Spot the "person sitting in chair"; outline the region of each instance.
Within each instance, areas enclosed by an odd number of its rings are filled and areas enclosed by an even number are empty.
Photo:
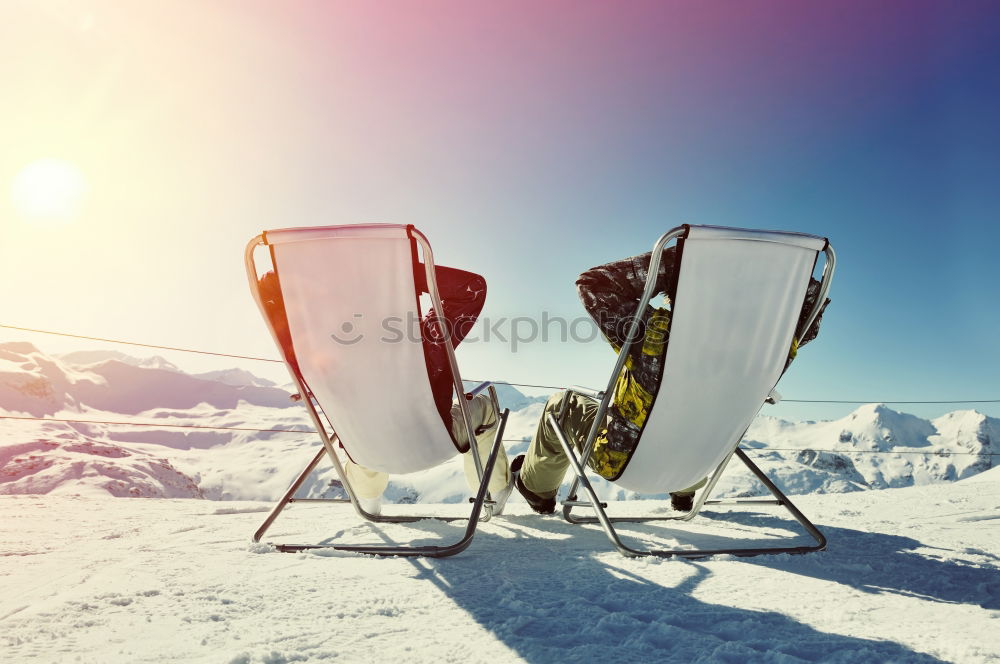
[[[446,428],[459,448],[468,450],[463,455],[467,483],[474,492],[479,489],[479,478],[473,461],[465,423],[459,405],[453,402],[454,386],[445,343],[449,337],[456,348],[471,330],[485,303],[486,283],[483,276],[451,267],[435,266],[435,277],[443,309],[440,316],[432,309],[421,319],[421,336],[430,384],[436,407]],[[290,365],[298,372],[278,279],[274,272],[268,271],[259,281],[259,293]],[[372,514],[379,514],[381,510],[381,496],[388,484],[388,475],[356,464],[349,458],[343,463],[348,480],[364,510]],[[481,392],[467,403],[481,459],[484,465],[491,448],[499,417],[488,394]],[[513,486],[506,455],[502,446],[488,487],[495,504],[493,514],[500,514]],[[414,274],[418,294],[428,292],[424,265],[416,264]],[[445,334],[441,332],[439,322],[444,324]]]
[[[639,321],[639,330],[617,382],[604,426],[599,431],[587,463],[598,475],[614,481],[622,474],[635,449],[660,385],[669,333],[670,312],[668,307],[647,306]],[[645,287],[652,253],[646,253],[593,268],[582,273],[575,284],[584,307],[616,352],[624,345]],[[547,419],[548,413],[558,417],[565,393],[559,391],[548,400],[526,454],[517,456],[510,467],[517,488],[535,512],[548,515],[554,512],[557,492],[570,463]],[[584,446],[599,406],[599,401],[584,395],[570,393],[562,427],[568,439],[580,450]],[[668,247],[663,252],[656,280],[656,294],[666,294],[675,272],[675,247]],[[675,510],[691,511],[695,491],[704,484],[703,480],[693,486],[671,493],[671,503]],[[811,278],[799,323],[809,314],[819,292],[820,282]],[[798,347],[817,337],[822,311],[803,340],[793,340],[789,361],[795,356]]]

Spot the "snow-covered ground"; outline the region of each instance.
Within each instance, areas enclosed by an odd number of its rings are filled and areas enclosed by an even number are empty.
[[[189,375],[162,358],[139,358],[102,350],[50,356],[28,343],[0,345],[0,662],[526,662],[1000,662],[1000,470],[997,466],[1000,420],[960,410],[929,421],[871,403],[836,421],[794,423],[761,415],[751,427],[742,445],[829,537],[828,551],[803,556],[719,557],[697,561],[624,558],[612,550],[601,531],[533,514],[515,493],[504,515],[482,525],[470,549],[449,559],[386,559],[324,551],[288,555],[249,541],[268,508],[318,449],[305,410],[282,388],[241,369]],[[364,525],[346,505],[299,504],[287,511],[268,532],[268,541],[368,543],[456,540],[461,526],[433,520],[407,525]],[[800,532],[777,508],[745,508],[739,512],[712,506],[690,524],[624,526],[623,536],[657,547],[718,547],[728,537],[764,545]],[[468,509],[459,458],[427,472],[392,478],[384,510],[458,516]],[[525,449],[545,402],[501,385],[501,402],[511,408],[506,447],[511,457]],[[615,508],[619,512],[669,510],[662,496],[643,499],[600,480],[597,488],[604,497],[631,499]],[[762,494],[758,481],[733,463],[717,488],[724,497]],[[331,465],[323,463],[299,492],[314,497],[336,494]]]
[[[611,551],[602,531],[528,513],[522,504],[482,526],[468,551],[443,560],[382,558],[329,552],[284,554],[248,541],[266,509],[265,503],[40,495],[0,496],[0,578],[0,644],[5,662],[532,662],[1000,662],[1000,469],[952,484],[801,497],[796,501],[830,537],[828,551],[801,556],[719,557],[700,561],[627,559]],[[408,526],[361,525],[345,505],[319,504],[292,508],[271,530],[275,539],[375,542],[431,541],[456,535],[460,526],[434,521]],[[688,527],[645,525],[627,528],[628,535],[665,545],[710,544],[725,536],[765,541],[785,533],[787,522],[779,512],[728,513],[713,508]],[[644,500],[645,508],[664,507]]]

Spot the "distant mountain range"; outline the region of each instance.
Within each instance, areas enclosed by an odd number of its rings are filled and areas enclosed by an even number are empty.
[[[271,500],[280,494],[318,448],[315,434],[259,431],[253,429],[310,431],[312,427],[303,407],[290,399],[290,392],[241,368],[189,375],[161,357],[137,358],[119,352],[87,351],[49,356],[28,343],[0,343],[0,416],[45,418],[51,421],[0,419],[0,494],[35,493],[110,493],[117,496]],[[873,403],[835,421],[791,422],[765,416],[756,418],[742,445],[788,493],[832,493],[955,481],[994,467],[1000,459],[1000,421],[974,411],[956,411],[929,421]],[[397,501],[460,502],[468,497],[459,458],[430,471],[394,478],[385,497]],[[510,458],[527,448],[546,398],[527,396],[508,384],[496,386],[501,404],[512,411],[506,434]],[[734,461],[718,487],[722,496],[761,496],[764,488]],[[329,496],[337,491],[333,470],[325,463],[302,489],[303,495]],[[607,497],[634,498],[631,493],[599,480],[599,491]],[[121,421],[149,423],[144,428],[114,424]],[[87,420],[93,424],[58,422],[52,419]]]
[[[930,421],[893,410],[880,403],[862,406],[846,417],[833,421],[792,423],[769,417],[758,417],[744,439],[744,447],[755,448],[765,456],[780,454],[806,467],[827,472],[849,483],[839,490],[874,488],[879,489],[959,480],[981,472],[1000,462],[1000,458],[991,455],[1000,453],[1000,421],[971,410],[955,411]],[[834,488],[823,485],[801,487],[807,491],[821,491]],[[769,451],[786,449],[790,452]]]

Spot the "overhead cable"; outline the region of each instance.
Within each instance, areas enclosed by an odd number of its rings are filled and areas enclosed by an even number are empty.
[[[283,363],[283,360],[278,359],[169,346],[53,331],[9,325],[0,323],[0,328],[102,342],[163,350],[274,363]],[[847,404],[860,405],[873,403],[894,404],[969,404],[1000,403],[1000,399],[936,400],[839,400],[794,399],[784,398],[781,402],[788,403]],[[562,390],[565,386],[530,384],[493,380],[492,384],[539,389]],[[478,383],[487,381],[466,378],[467,382]]]
[[[51,422],[77,424],[90,424],[139,427],[144,428],[170,428],[200,430],[214,430],[286,434],[316,434],[314,429],[282,429],[243,427],[174,424],[146,422],[99,420],[0,415],[0,419],[26,421]],[[965,455],[994,457],[1000,454],[993,453],[960,452],[946,450],[916,451],[841,450],[806,448],[779,448],[766,447],[762,448],[744,448],[749,452],[758,454],[777,451],[804,452],[821,452],[839,454],[913,454],[943,456]],[[527,439],[507,438],[501,442],[520,443],[527,442]]]

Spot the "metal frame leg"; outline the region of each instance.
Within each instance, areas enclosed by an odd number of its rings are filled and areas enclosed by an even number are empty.
[[[432,518],[448,521],[463,519],[426,516],[391,516],[371,514],[362,508],[348,479],[336,451],[335,443],[339,442],[335,434],[329,435],[313,403],[310,392],[302,375],[285,356],[281,340],[261,298],[254,255],[256,247],[267,244],[264,235],[257,235],[246,245],[244,261],[251,292],[278,347],[281,351],[290,374],[297,387],[316,430],[322,441],[323,448],[275,506],[265,521],[254,535],[254,541],[259,541],[283,509],[293,502],[318,499],[294,499],[294,493],[318,463],[324,452],[328,455],[356,511],[362,518],[374,522],[406,523]],[[476,518],[487,522],[493,514],[493,502],[488,491],[488,481],[491,471],[484,469],[464,393],[464,389],[449,334],[442,321],[438,319],[442,335],[446,340],[445,347],[463,423],[468,436],[475,466],[482,487],[487,487],[480,504],[473,512]],[[434,310],[439,312],[443,310],[437,285],[432,251],[426,237],[410,225],[407,232],[421,247],[429,292]],[[499,417],[499,404],[494,387],[488,382],[478,386],[477,391],[489,388],[491,400]],[[308,547],[296,545],[279,545],[280,550],[300,550]],[[508,412],[504,411],[499,431],[503,430]],[[405,553],[394,552],[387,555],[411,555]],[[418,553],[413,555],[436,555]]]
[[[687,237],[690,226],[684,225],[673,229],[661,236],[653,246],[646,283],[624,342],[618,352],[618,356],[605,391],[599,392],[573,387],[567,390],[557,418],[550,414],[546,415],[574,469],[575,475],[571,483],[568,500],[563,503],[565,520],[572,523],[588,523],[599,522],[616,548],[625,555],[648,555],[696,557],[718,553],[733,553],[737,555],[756,555],[760,553],[800,553],[824,549],[825,538],[788,499],[737,446],[716,469],[708,486],[700,492],[692,510],[686,514],[677,516],[610,519],[605,512],[605,505],[599,501],[584,471],[580,458],[589,459],[614,394],[616,383],[625,365],[630,349],[639,336],[639,322],[656,289],[657,275],[664,248],[669,242]],[[775,497],[773,501],[739,501],[735,504],[783,504],[817,542],[816,547],[795,547],[779,549],[708,551],[637,551],[624,545],[615,532],[611,521],[691,520],[705,504],[732,504],[719,501],[707,501],[706,497],[710,494],[734,452],[764,484]],[[600,402],[579,457],[568,441],[561,426],[570,392],[587,395]],[[818,317],[835,270],[836,256],[828,242],[824,248],[826,260],[819,292],[806,321],[797,332],[797,338],[803,338]],[[590,506],[596,510],[596,518],[573,517],[571,513],[574,506]],[[578,501],[576,494],[581,483],[590,496],[592,502]]]
[[[777,500],[718,500],[707,500],[719,480],[732,457],[731,452],[714,470],[705,486],[697,492],[696,497],[691,510],[681,514],[654,516],[614,517],[611,522],[622,522],[677,521],[690,521],[699,513],[704,505],[737,504],[780,504]],[[572,509],[577,506],[590,507],[591,503],[578,500],[575,492],[580,482],[579,478],[575,476],[569,498],[563,502],[563,511],[564,519],[572,524],[594,523],[598,521],[593,517],[580,517],[572,514]]]
[[[472,540],[482,512],[488,501],[488,484],[502,445],[502,440],[509,412],[506,408],[500,415],[491,451],[484,468],[477,494],[472,500],[472,508],[463,537],[448,545],[405,546],[320,544],[316,545],[300,544],[275,544],[278,550],[284,552],[295,552],[314,549],[330,549],[385,556],[430,557],[444,557],[457,554],[466,549]],[[343,478],[342,468],[332,448],[331,442],[327,437],[324,447],[294,482],[255,534],[254,541],[258,541],[278,515],[292,501],[291,497],[311,471],[315,468],[325,453],[333,455],[338,474]],[[463,517],[441,519],[434,516],[387,517],[368,514],[358,508],[365,517],[373,521],[384,522],[413,522],[429,519],[436,519],[449,521],[465,519]],[[345,482],[345,487],[352,496],[349,484]]]
[[[799,554],[823,550],[826,545],[826,539],[816,526],[812,524],[761,470],[749,458],[741,449],[737,448],[733,451],[775,497],[775,501],[738,501],[732,502],[714,501],[710,504],[782,504],[817,543],[813,546],[805,546],[757,548],[740,548],[705,550],[661,550],[633,548],[622,542],[605,510],[606,505],[599,500],[580,459],[555,417],[549,414],[549,421],[576,475],[574,486],[581,483],[591,499],[589,505],[596,511],[596,519],[569,519],[569,512],[573,506],[582,506],[587,504],[570,497],[564,508],[564,514],[571,523],[599,522],[613,546],[623,555],[629,557],[655,556],[667,558],[671,557],[698,558],[715,555],[753,556],[767,554],[784,553]],[[703,491],[698,503],[687,515],[675,517],[653,517],[616,519],[620,521],[640,521],[678,519],[688,520],[696,514],[717,481],[728,461],[728,457],[716,470],[710,483]]]
[[[325,447],[321,447],[310,463],[306,467],[296,478],[282,497],[272,509],[263,523],[254,534],[253,539],[254,542],[259,542],[276,518],[293,499],[295,493],[308,477],[327,453]]]

